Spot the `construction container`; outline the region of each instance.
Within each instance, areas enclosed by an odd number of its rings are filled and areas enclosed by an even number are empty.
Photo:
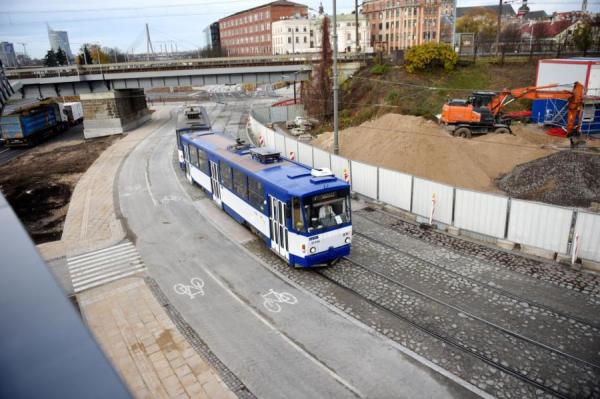
[[[554,84],[561,85],[555,90],[569,90],[577,80],[584,86],[585,99],[583,111],[581,117],[581,134],[600,134],[600,58],[584,58],[579,57],[566,59],[545,59],[538,62],[536,86],[542,86]],[[532,106],[532,113],[531,118],[533,122],[551,126],[566,127],[567,101],[563,100],[547,99],[549,100],[534,100]]]

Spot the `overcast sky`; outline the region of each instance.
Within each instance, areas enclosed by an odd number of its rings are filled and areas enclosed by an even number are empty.
[[[149,23],[152,42],[157,51],[161,45],[169,47],[176,42],[179,50],[191,50],[205,45],[205,37],[202,31],[210,23],[230,14],[245,9],[266,3],[270,0],[174,0],[170,1],[148,0],[50,0],[0,0],[0,41],[14,42],[16,51],[23,52],[23,46],[17,43],[26,43],[28,55],[41,58],[49,48],[46,24],[57,30],[64,30],[68,31],[72,51],[76,53],[81,44],[87,42],[99,43],[104,46],[117,47],[124,51],[134,48],[136,52],[145,52],[145,22]],[[580,9],[582,0],[529,0],[531,10],[543,9],[548,12]],[[487,5],[499,4],[497,0],[458,0],[458,6]],[[337,0],[338,13],[351,11],[354,6],[354,0]],[[600,12],[600,0],[588,0],[588,9],[595,12]],[[318,8],[320,0],[295,0],[314,9]],[[322,3],[329,14],[332,10],[332,0],[326,0]],[[516,9],[521,2],[513,0],[513,5]]]

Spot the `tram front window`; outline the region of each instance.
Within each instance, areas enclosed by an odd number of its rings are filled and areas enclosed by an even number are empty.
[[[330,227],[349,222],[350,220],[350,201],[348,193],[345,189],[340,191],[326,193],[304,198],[304,214],[308,232]]]

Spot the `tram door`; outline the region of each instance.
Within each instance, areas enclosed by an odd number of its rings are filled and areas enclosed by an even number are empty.
[[[280,255],[286,259],[289,259],[288,250],[288,230],[286,226],[287,211],[287,205],[283,202],[274,197],[269,195],[270,203],[270,214],[271,236],[271,248],[275,250]]]
[[[189,148],[188,144],[184,144],[183,146],[184,156],[185,167],[186,177],[189,182],[192,183],[192,179],[190,165]]]
[[[219,168],[217,163],[213,161],[210,161],[211,182],[211,186],[213,199],[220,207],[222,205],[219,178]]]

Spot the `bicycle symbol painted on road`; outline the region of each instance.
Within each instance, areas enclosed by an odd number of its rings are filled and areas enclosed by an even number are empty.
[[[280,303],[286,303],[291,305],[295,305],[298,301],[296,297],[290,293],[284,292],[277,293],[272,288],[265,294],[261,294],[264,299],[264,307],[271,312],[276,313],[280,312],[282,309]]]
[[[197,295],[204,296],[205,294],[203,289],[204,285],[204,281],[199,277],[195,277],[190,279],[190,285],[186,285],[181,283],[175,284],[173,288],[176,293],[182,295],[186,295],[190,297],[190,299],[194,299]]]

